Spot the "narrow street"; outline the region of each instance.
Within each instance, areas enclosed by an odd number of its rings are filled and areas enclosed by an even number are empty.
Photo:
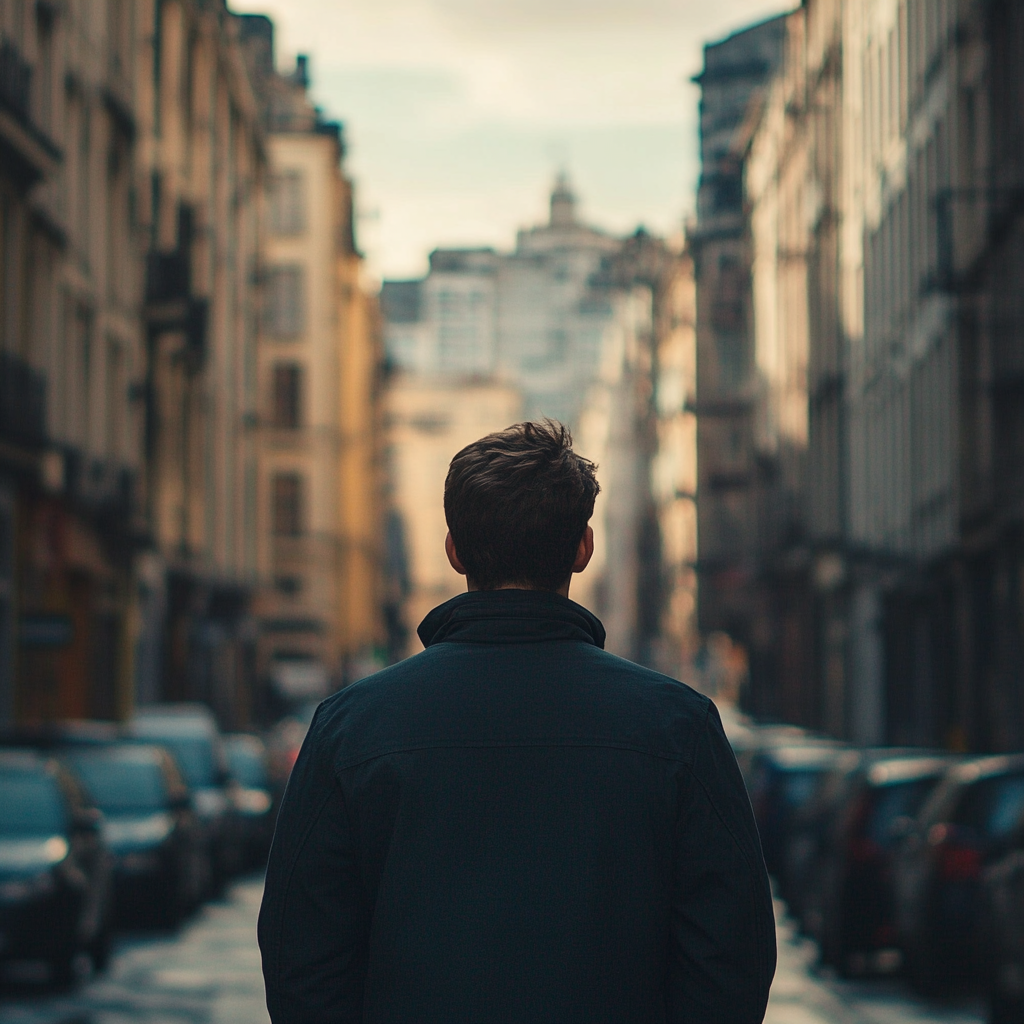
[[[224,902],[207,906],[178,936],[132,936],[121,941],[108,972],[71,994],[50,994],[25,982],[5,988],[0,996],[0,1020],[5,1024],[267,1024],[259,957],[254,939],[262,883],[254,878],[235,885]],[[812,970],[813,946],[795,937],[779,903],[779,963],[765,1024],[982,1024],[984,1016],[978,1001],[934,1006],[916,999],[896,979],[847,983],[818,978]]]

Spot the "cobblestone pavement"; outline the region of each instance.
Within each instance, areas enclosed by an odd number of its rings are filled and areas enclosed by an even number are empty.
[[[209,905],[175,936],[129,936],[120,941],[108,971],[67,995],[52,994],[26,983],[0,991],[0,1023],[5,1024],[268,1024],[254,928],[261,894],[261,880],[246,880],[233,887],[224,902]],[[765,1024],[982,1024],[984,1017],[979,1003],[928,1005],[910,995],[898,980],[846,983],[819,976],[813,969],[814,946],[797,938],[779,903],[779,965]]]

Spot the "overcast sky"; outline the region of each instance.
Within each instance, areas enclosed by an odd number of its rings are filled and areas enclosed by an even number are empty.
[[[641,224],[663,235],[676,231],[692,207],[696,172],[696,90],[688,78],[700,69],[702,43],[794,5],[783,0],[239,0],[236,7],[274,17],[279,65],[292,64],[296,53],[310,54],[313,96],[330,118],[345,122],[350,170],[357,182],[358,236],[374,276],[417,276],[425,270],[427,253],[438,245],[484,244],[511,247],[517,228],[545,220],[548,193],[556,170],[565,166],[573,180],[586,221],[623,233]]]

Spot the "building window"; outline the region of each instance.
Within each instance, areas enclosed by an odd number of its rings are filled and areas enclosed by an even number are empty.
[[[272,268],[268,271],[266,297],[266,328],[269,335],[278,338],[288,338],[298,336],[303,330],[303,276],[302,267],[298,265],[286,265]]]
[[[272,515],[273,531],[276,536],[294,537],[302,535],[302,500],[303,482],[300,474],[289,472],[275,473],[272,478]]]
[[[280,363],[273,366],[273,425],[278,428],[295,429],[301,426],[302,418],[302,367],[293,363]]]
[[[269,218],[271,231],[278,235],[295,235],[305,231],[305,204],[304,179],[301,171],[293,170],[274,175],[271,179],[269,187]]]

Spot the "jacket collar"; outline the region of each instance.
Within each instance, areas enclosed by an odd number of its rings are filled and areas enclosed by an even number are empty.
[[[463,642],[493,644],[519,644],[556,641],[586,642],[603,649],[606,631],[599,619],[582,606],[560,595],[549,592],[521,590],[471,591],[458,596],[433,609],[419,625],[417,632],[425,647],[444,642]]]

